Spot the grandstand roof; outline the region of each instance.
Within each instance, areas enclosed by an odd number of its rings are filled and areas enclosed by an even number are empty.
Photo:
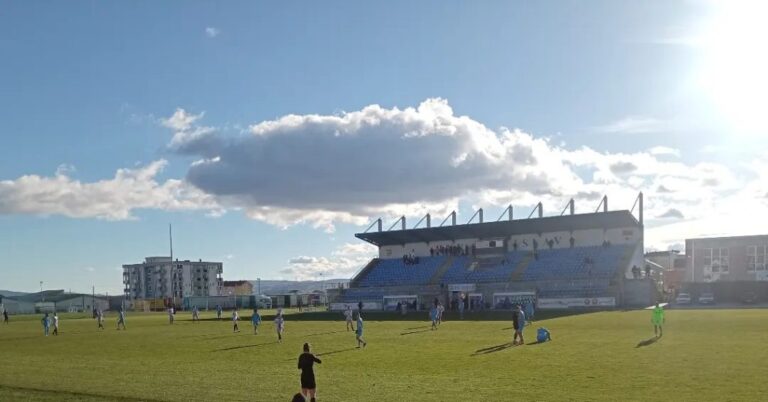
[[[443,226],[439,227],[359,233],[354,236],[377,246],[396,245],[415,243],[465,239],[469,238],[490,239],[507,237],[520,234],[605,228],[605,229],[638,226],[641,225],[628,210],[615,211],[536,218],[456,225]]]

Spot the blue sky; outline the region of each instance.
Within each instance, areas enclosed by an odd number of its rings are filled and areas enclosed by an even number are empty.
[[[552,214],[572,196],[580,196],[582,212],[595,207],[594,194],[605,193],[617,200],[611,206],[629,208],[638,190],[649,196],[648,247],[663,248],[681,243],[686,236],[760,231],[765,222],[745,217],[743,210],[767,207],[765,102],[759,101],[768,89],[761,46],[766,7],[759,3],[633,2],[515,2],[393,1],[367,5],[354,2],[77,2],[36,4],[0,1],[0,265],[0,289],[35,290],[43,280],[47,288],[120,292],[120,265],[167,252],[167,223],[174,223],[176,257],[224,261],[226,278],[311,278],[350,275],[372,252],[352,236],[380,216],[443,214],[457,207],[465,221],[479,205],[496,215],[510,202],[523,213],[542,198]],[[386,123],[374,128],[357,129],[367,118]]]

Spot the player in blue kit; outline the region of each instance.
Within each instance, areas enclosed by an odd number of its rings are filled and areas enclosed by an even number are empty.
[[[364,347],[367,345],[367,344],[363,338],[363,322],[362,315],[359,313],[358,315],[356,332],[356,339],[358,343],[358,344],[357,348]]]

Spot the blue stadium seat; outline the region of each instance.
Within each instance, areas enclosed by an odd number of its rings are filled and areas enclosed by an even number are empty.
[[[439,268],[445,261],[447,257],[443,256],[434,256],[432,257],[419,257],[419,264],[405,264],[402,259],[382,259],[373,267],[367,272],[366,276],[359,281],[358,287],[376,287],[406,285],[424,285],[428,284]]]

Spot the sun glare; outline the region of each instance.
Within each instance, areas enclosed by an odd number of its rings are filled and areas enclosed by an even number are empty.
[[[716,108],[734,129],[733,134],[749,135],[764,134],[768,126],[768,103],[766,99],[768,92],[768,22],[768,2],[758,1],[725,1],[716,4],[710,21],[698,44],[703,49],[703,61],[698,80],[700,86],[708,95]]]

